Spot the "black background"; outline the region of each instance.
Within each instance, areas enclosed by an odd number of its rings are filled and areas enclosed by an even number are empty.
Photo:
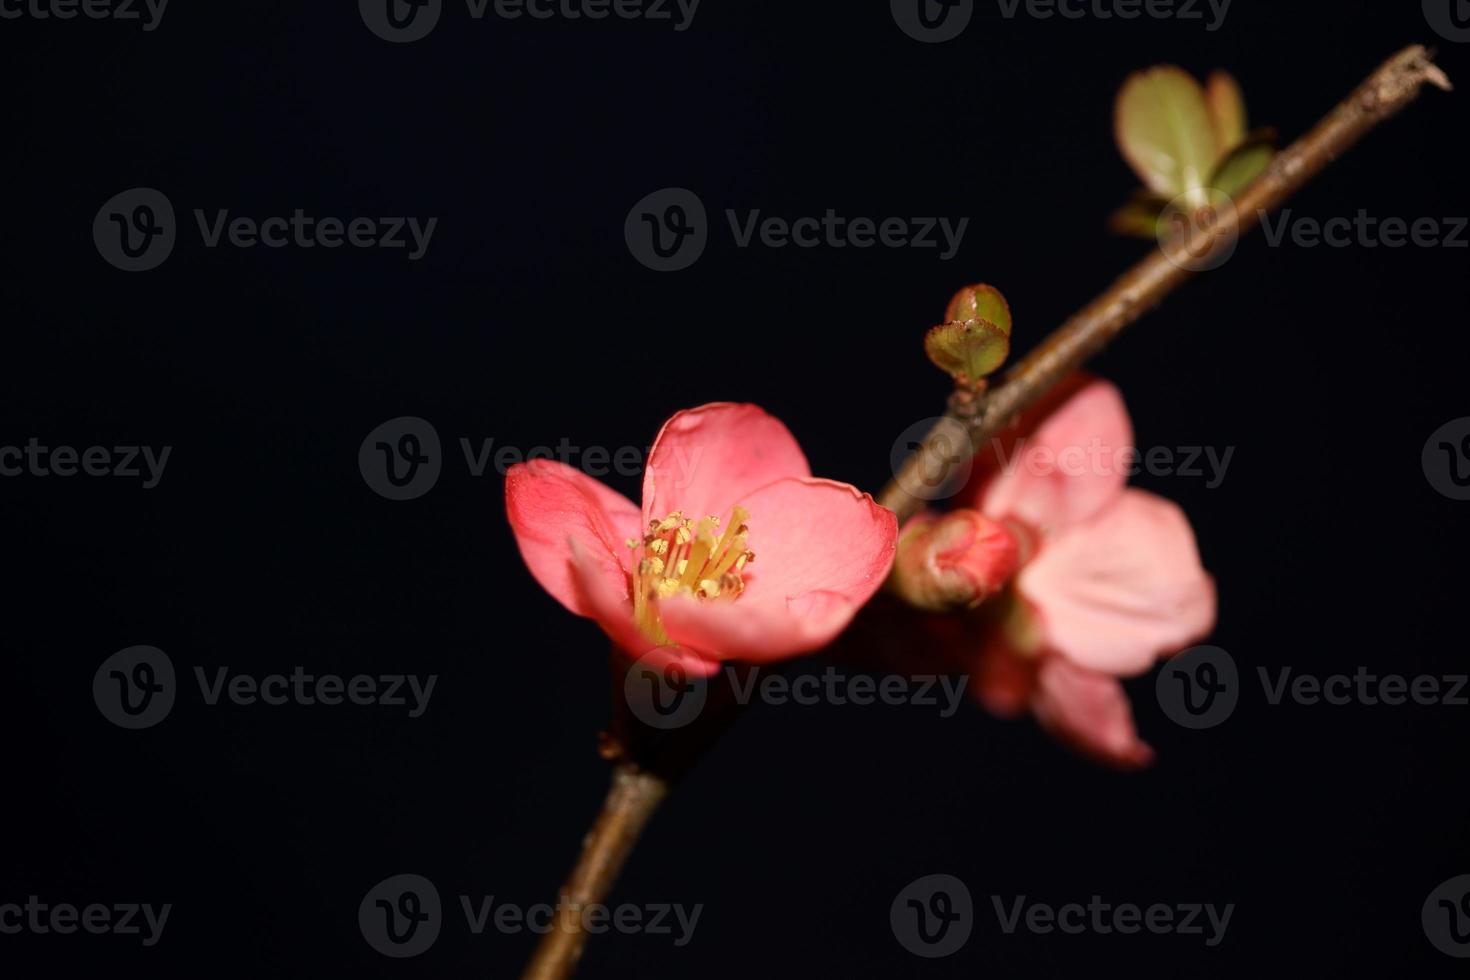
[[[1148,247],[1107,235],[1103,218],[1136,184],[1111,142],[1111,98],[1129,70],[1162,61],[1237,72],[1255,120],[1295,138],[1400,45],[1439,42],[1416,4],[1234,2],[1220,31],[1199,22],[1005,19],[986,1],[960,41],[921,45],[898,31],[885,4],[704,0],[689,31],[646,21],[474,21],[453,1],[429,39],[393,46],[369,34],[352,3],[173,4],[153,33],[131,23],[0,20],[7,161],[0,444],[173,446],[163,482],[25,476],[0,480],[6,585],[2,901],[174,903],[158,947],[117,936],[0,936],[0,972],[18,977],[102,969],[172,976],[515,976],[535,937],[467,934],[454,895],[528,904],[551,899],[605,788],[594,737],[607,716],[605,640],[539,590],[515,554],[496,474],[469,476],[458,439],[520,447],[645,445],[672,410],[724,398],[759,402],[789,424],[819,473],[878,490],[899,432],[940,409],[946,384],[923,359],[918,340],[959,285],[985,279],[1007,292],[1023,350],[1095,294]],[[1432,887],[1467,870],[1464,708],[1268,706],[1253,679],[1230,722],[1198,734],[1173,726],[1152,699],[1152,676],[1130,683],[1141,732],[1161,754],[1152,771],[1124,776],[1077,759],[1028,722],[1000,723],[970,704],[948,720],[923,707],[759,707],[722,741],[655,819],[611,901],[704,904],[693,943],[615,933],[592,941],[582,976],[1068,976],[1092,969],[1220,978],[1274,963],[1335,975],[1458,970],[1425,941],[1418,913]],[[1219,643],[1244,670],[1463,672],[1463,538],[1470,511],[1430,489],[1419,461],[1428,434],[1466,410],[1466,250],[1269,247],[1258,233],[1222,268],[1186,286],[1094,363],[1126,392],[1140,445],[1236,447],[1226,481],[1144,476],[1135,481],[1184,505],[1220,590]],[[1298,216],[1439,217],[1470,214],[1461,150],[1466,97],[1428,93],[1291,202]],[[1039,899],[1237,903],[1225,943],[1208,950],[1198,937],[1002,935],[989,895]],[[439,674],[424,717],[384,708],[203,706],[191,669]],[[204,248],[191,209],[264,217],[302,208],[314,216],[440,216],[428,253]],[[734,247],[724,209],[784,216],[971,217],[960,256],[942,263],[934,250]],[[369,886],[400,871],[428,875],[452,908],[444,936],[418,960],[388,961],[362,942],[355,910]],[[187,680],[178,707],[158,728],[123,732],[98,714],[89,685],[103,658],[134,643],[165,649]],[[975,893],[981,922],[965,950],[940,962],[912,957],[888,929],[889,901],[915,877],[957,874]],[[669,185],[696,190],[714,219],[710,248],[691,270],[657,275],[632,259],[622,225],[635,200]],[[161,269],[128,275],[101,261],[90,228],[104,200],[135,185],[162,189],[181,215],[181,242]],[[369,429],[402,414],[430,419],[446,444],[445,474],[423,499],[394,504],[364,485],[356,453]],[[1470,81],[1466,47],[1440,42],[1450,76]]]

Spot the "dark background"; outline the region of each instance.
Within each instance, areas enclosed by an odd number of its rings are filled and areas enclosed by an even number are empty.
[[[594,738],[607,716],[605,640],[539,590],[515,554],[495,473],[470,477],[457,439],[511,445],[642,446],[675,409],[724,398],[759,402],[790,425],[819,473],[878,490],[895,437],[940,408],[946,387],[918,346],[955,287],[981,279],[1005,289],[1023,350],[1096,293],[1149,246],[1108,236],[1103,219],[1136,185],[1111,142],[1111,98],[1129,70],[1162,61],[1238,73],[1255,120],[1295,138],[1400,45],[1439,42],[1416,4],[1235,2],[1217,33],[1200,22],[1005,19],[986,1],[960,41],[921,45],[898,31],[884,4],[704,0],[689,31],[644,21],[472,21],[454,1],[429,39],[393,46],[369,34],[351,3],[174,4],[151,34],[132,22],[0,20],[6,156],[0,444],[174,446],[163,482],[23,477],[0,479],[0,538],[7,563],[0,901],[174,903],[158,947],[117,936],[0,936],[0,971],[11,977],[106,971],[173,976],[515,976],[535,937],[467,934],[454,895],[530,904],[553,897],[605,787]],[[1254,680],[1229,723],[1199,734],[1173,726],[1152,698],[1152,676],[1131,683],[1140,730],[1161,755],[1152,771],[1125,776],[1077,759],[1028,722],[1000,723],[969,704],[949,720],[926,708],[761,707],[740,722],[658,815],[610,900],[705,905],[693,943],[614,933],[591,942],[584,977],[1067,976],[1094,970],[1221,978],[1280,963],[1335,976],[1459,970],[1424,939],[1419,906],[1439,882],[1470,870],[1463,749],[1467,708],[1268,706]],[[1255,234],[1226,266],[1187,286],[1095,362],[1125,390],[1141,446],[1236,446],[1223,486],[1178,476],[1135,481],[1184,505],[1221,592],[1217,642],[1244,670],[1463,672],[1464,537],[1470,510],[1429,487],[1419,457],[1428,434],[1466,409],[1466,250],[1269,247]],[[1470,214],[1463,167],[1464,96],[1432,93],[1326,172],[1291,204],[1299,216],[1440,217]],[[205,707],[192,686],[193,666],[256,672],[437,673],[439,685],[422,719],[382,707]],[[411,264],[402,251],[203,248],[191,220],[194,207],[249,215],[440,216],[427,257]],[[1199,937],[1001,935],[989,895],[1068,901],[1237,903],[1225,943],[1207,950]],[[783,216],[971,216],[961,255],[946,264],[931,250],[736,249],[723,209]],[[355,909],[369,886],[400,871],[434,879],[452,916],[436,947],[414,961],[385,960],[359,936]],[[100,716],[89,690],[102,659],[134,643],[167,650],[187,683],[173,714],[155,729],[124,732]],[[976,895],[981,924],[962,953],[933,962],[906,953],[888,929],[889,901],[915,877],[957,874]],[[691,270],[659,275],[633,261],[622,235],[633,202],[667,185],[696,190],[715,220],[709,250]],[[181,215],[181,243],[159,270],[126,275],[100,259],[90,229],[104,200],[135,185],[162,189]],[[445,472],[433,492],[405,504],[377,497],[358,474],[358,444],[378,423],[403,414],[430,419],[446,444]],[[1440,42],[1450,77],[1470,81],[1466,46]]]

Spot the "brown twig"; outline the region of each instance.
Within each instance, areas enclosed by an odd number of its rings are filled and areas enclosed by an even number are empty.
[[[580,958],[587,934],[583,911],[600,904],[611,887],[647,822],[667,794],[670,785],[662,776],[640,770],[632,764],[623,763],[614,768],[612,783],[600,814],[584,840],[582,852],[575,869],[560,893],[554,928],[544,937],[523,976],[525,980],[562,980],[572,975]]]
[[[615,649],[611,655],[612,720],[601,740],[600,752],[614,767],[612,782],[596,821],[586,837],[576,865],[561,891],[554,928],[542,938],[522,980],[560,980],[573,974],[589,934],[582,910],[602,904],[649,819],[679,780],[725,732],[744,709],[735,691],[736,680],[743,685],[754,680],[749,666],[740,666],[698,683],[698,712],[673,727],[651,725],[631,706],[628,693],[629,673],[646,670]],[[665,674],[662,684],[675,683]]]
[[[1209,268],[1213,257],[1232,247],[1239,234],[1255,225],[1366,134],[1412,102],[1426,83],[1448,91],[1452,85],[1423,46],[1410,46],[1387,61],[1306,135],[1278,155],[1266,172],[1239,196],[1233,207],[1220,210],[1205,248],[1190,251],[1187,261],[1161,247],[1120,277],[1102,294],[1068,320],[1005,375],[1004,381],[989,393],[979,411],[957,411],[953,400],[945,421],[936,426],[878,498],[881,503],[897,513],[901,523],[922,508],[925,497],[911,493],[908,487],[931,487],[961,461],[951,446],[956,421],[967,429],[971,450],[983,446],[1051,387],[1095,354],[1123,329],[1195,274],[1191,269]]]

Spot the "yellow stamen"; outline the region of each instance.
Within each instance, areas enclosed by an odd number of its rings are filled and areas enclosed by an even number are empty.
[[[686,570],[681,575],[680,580],[683,585],[692,587],[699,579],[717,541],[713,533],[715,526],[713,518],[707,517],[701,520],[696,531]]]
[[[641,548],[641,555],[636,556],[632,595],[635,620],[643,633],[660,644],[669,642],[656,606],[659,600],[685,595],[701,601],[734,601],[746,588],[741,571],[755,556],[746,546],[750,531],[745,522],[750,514],[742,507],[734,507],[727,522],[712,514],[692,522],[677,510],[661,520],[650,520],[645,537],[626,541],[635,552]]]
[[[736,535],[726,547],[712,573],[712,577],[719,577],[729,571],[745,556],[746,552],[744,545],[748,535],[746,532]]]

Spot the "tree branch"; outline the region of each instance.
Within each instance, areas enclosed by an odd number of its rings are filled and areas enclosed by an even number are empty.
[[[1104,293],[1080,310],[1009,371],[978,407],[961,398],[952,400],[945,421],[937,425],[881,494],[878,501],[897,513],[901,523],[922,509],[925,499],[906,488],[933,485],[967,457],[956,455],[950,445],[956,421],[965,427],[972,452],[987,443],[1050,388],[1103,348],[1110,340],[1195,274],[1190,268],[1209,268],[1211,260],[1233,246],[1240,232],[1249,230],[1366,134],[1412,102],[1426,83],[1450,91],[1450,82],[1423,46],[1410,46],[1387,61],[1306,135],[1278,155],[1264,174],[1241,194],[1233,207],[1220,210],[1205,248],[1190,251],[1187,263],[1159,248],[1113,283]]]
[[[668,792],[669,783],[659,775],[642,771],[632,764],[622,763],[614,769],[612,783],[599,815],[583,842],[583,848],[575,869],[560,892],[555,926],[540,942],[533,958],[523,975],[523,980],[562,980],[572,975],[580,958],[587,934],[582,921],[583,909],[602,903],[646,824]]]
[[[735,683],[747,684],[754,679],[754,668],[743,664],[699,684],[699,710],[673,727],[650,726],[629,703],[629,672],[644,669],[616,648],[610,658],[612,716],[609,730],[600,737],[600,754],[614,765],[612,782],[599,815],[585,838],[577,863],[560,892],[555,925],[541,940],[521,980],[562,980],[573,975],[587,938],[583,912],[589,906],[602,906],[645,827],[672,788],[737,719],[745,708],[736,695]],[[662,684],[679,684],[666,674]]]

